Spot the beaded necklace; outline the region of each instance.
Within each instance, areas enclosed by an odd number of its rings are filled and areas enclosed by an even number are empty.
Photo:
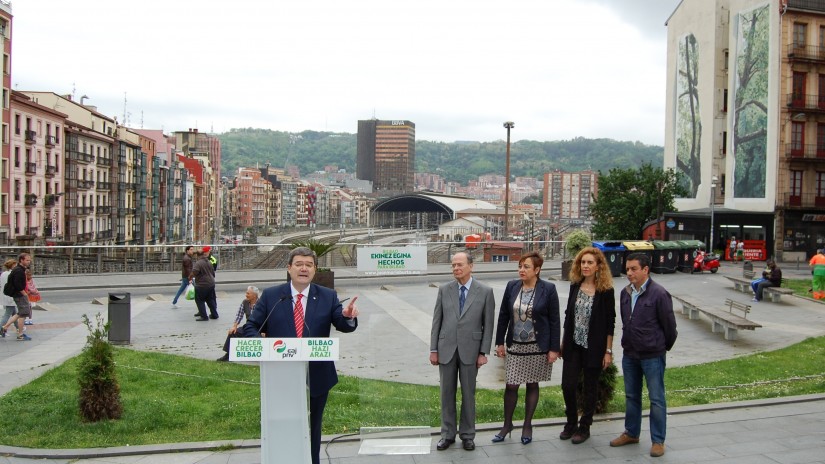
[[[520,291],[519,300],[518,317],[521,322],[526,322],[528,316],[527,314],[529,310],[535,294],[535,287],[531,290],[533,290],[530,295],[530,298],[526,306],[527,310],[522,313],[522,307],[524,287]],[[522,314],[524,316],[522,319]]]

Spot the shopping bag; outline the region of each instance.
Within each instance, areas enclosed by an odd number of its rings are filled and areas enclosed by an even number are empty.
[[[194,285],[190,283],[187,288],[186,294],[185,298],[187,299],[185,300],[194,300],[195,298],[195,290]]]

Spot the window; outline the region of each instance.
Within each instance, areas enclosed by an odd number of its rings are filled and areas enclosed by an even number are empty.
[[[20,166],[20,147],[16,146],[14,148],[14,167],[19,168]]]
[[[816,196],[825,198],[825,172],[817,172],[816,189]]]
[[[726,88],[723,93],[723,106],[722,111],[726,113],[727,113],[728,109],[728,89]]]
[[[789,172],[790,176],[790,189],[789,206],[801,206],[802,184],[802,179],[803,171],[793,170]]]
[[[792,79],[792,88],[791,105],[794,107],[805,107],[806,80],[806,73],[802,72],[794,72]]]
[[[794,23],[793,30],[793,43],[795,48],[805,47],[806,43],[807,29],[807,24],[803,23]]]
[[[798,157],[804,157],[804,133],[805,123],[801,122],[792,122],[791,145],[791,156]]]
[[[20,135],[21,133],[21,119],[19,114],[15,114],[14,117],[14,129],[15,135]]]

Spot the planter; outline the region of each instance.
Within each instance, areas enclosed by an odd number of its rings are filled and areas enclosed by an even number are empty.
[[[573,265],[573,261],[571,260],[565,260],[567,261],[562,261],[561,266],[561,280],[564,281],[568,281],[569,279],[569,275]]]

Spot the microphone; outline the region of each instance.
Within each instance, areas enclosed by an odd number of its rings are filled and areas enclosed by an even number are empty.
[[[265,330],[267,321],[277,306],[277,305],[286,300],[292,300],[292,295],[285,295],[278,300],[272,307],[268,312],[268,313],[261,325],[260,328]],[[263,335],[263,330],[259,330],[259,335]]]

